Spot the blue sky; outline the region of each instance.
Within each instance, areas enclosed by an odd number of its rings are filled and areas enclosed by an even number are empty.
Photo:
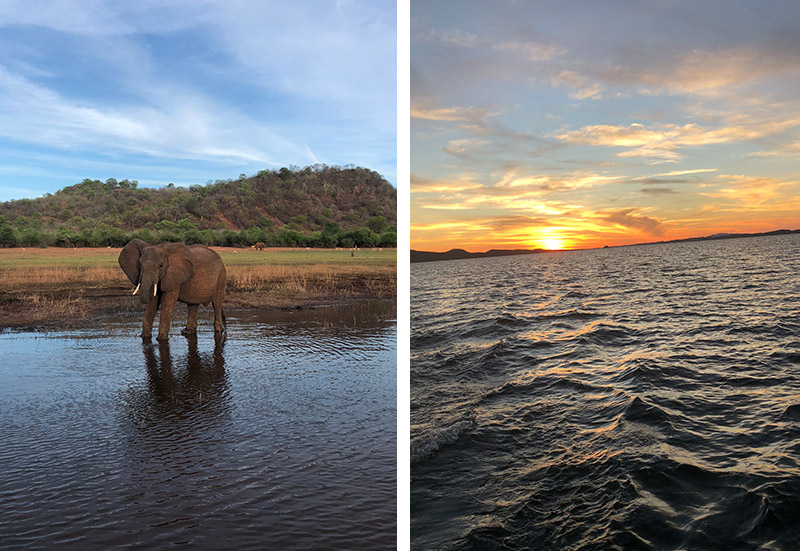
[[[248,0],[166,0],[127,2],[103,0],[53,0],[41,2],[6,0],[0,3],[0,200],[37,197],[88,178],[138,180],[141,186],[192,185],[290,165],[359,165],[375,170],[396,186],[396,3],[389,1],[356,0],[287,2]]]
[[[414,0],[411,5],[411,247],[424,250],[512,248],[576,248],[663,240],[728,232],[753,232],[800,227],[800,66],[800,3],[789,1],[752,2],[745,0],[584,0],[544,1]]]

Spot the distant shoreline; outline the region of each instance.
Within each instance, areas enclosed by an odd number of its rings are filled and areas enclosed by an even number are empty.
[[[494,249],[484,252],[471,253],[463,249],[454,249],[444,252],[435,252],[410,250],[410,263],[450,260],[531,254],[536,254],[550,252],[566,252],[572,250],[595,250],[599,248],[554,250],[538,249]],[[715,234],[708,236],[687,238],[671,240],[623,245],[607,246],[602,248],[615,248],[684,242],[715,240],[756,237],[792,234],[800,233],[800,230],[781,229],[768,232],[752,233],[727,233]]]

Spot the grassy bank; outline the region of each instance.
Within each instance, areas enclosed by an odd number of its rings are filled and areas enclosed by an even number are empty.
[[[138,298],[130,295],[132,287],[116,262],[120,249],[104,249],[88,248],[66,249],[59,248],[33,249],[0,249],[0,328],[19,327],[48,327],[75,324],[94,317],[125,312],[144,312]],[[323,249],[270,249],[263,251],[228,248],[214,248],[221,256],[229,274],[225,308],[294,308],[358,298],[394,298],[396,294],[396,249],[331,250]],[[187,309],[182,304],[175,309],[178,316]],[[208,315],[210,308],[201,308],[201,315]]]

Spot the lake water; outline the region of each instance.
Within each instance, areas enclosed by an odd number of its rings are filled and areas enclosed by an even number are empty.
[[[412,549],[800,549],[800,235],[656,245],[482,259],[412,264],[411,351],[411,533]]]
[[[396,544],[396,305],[391,301],[364,301],[342,306],[287,312],[230,312],[227,340],[215,344],[209,320],[202,320],[197,339],[180,337],[177,325],[168,344],[144,344],[139,337],[141,318],[105,321],[96,328],[58,333],[6,333],[0,335],[0,544],[1,548],[58,549],[165,548],[184,543],[188,549],[394,549]]]

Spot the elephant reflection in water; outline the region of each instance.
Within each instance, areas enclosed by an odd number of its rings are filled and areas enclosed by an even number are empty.
[[[126,413],[120,431],[125,437],[125,462],[123,469],[129,476],[126,493],[146,518],[161,507],[166,508],[158,514],[179,514],[182,499],[193,499],[192,488],[203,488],[208,476],[198,466],[222,465],[235,454],[222,437],[231,422],[232,405],[226,373],[223,339],[217,339],[213,351],[201,344],[199,352],[196,336],[187,336],[188,351],[174,342],[170,351],[169,341],[145,342],[142,346],[147,376],[134,379],[122,397]]]
[[[204,403],[217,402],[226,394],[227,382],[225,375],[224,340],[220,335],[215,336],[215,345],[213,353],[198,353],[197,335],[187,335],[188,349],[184,370],[181,361],[176,369],[172,369],[174,364],[170,348],[169,341],[163,340],[156,345],[150,341],[145,341],[142,345],[148,374],[149,392],[148,401],[151,407],[158,411],[169,410],[190,410]],[[156,356],[156,346],[159,352]]]

